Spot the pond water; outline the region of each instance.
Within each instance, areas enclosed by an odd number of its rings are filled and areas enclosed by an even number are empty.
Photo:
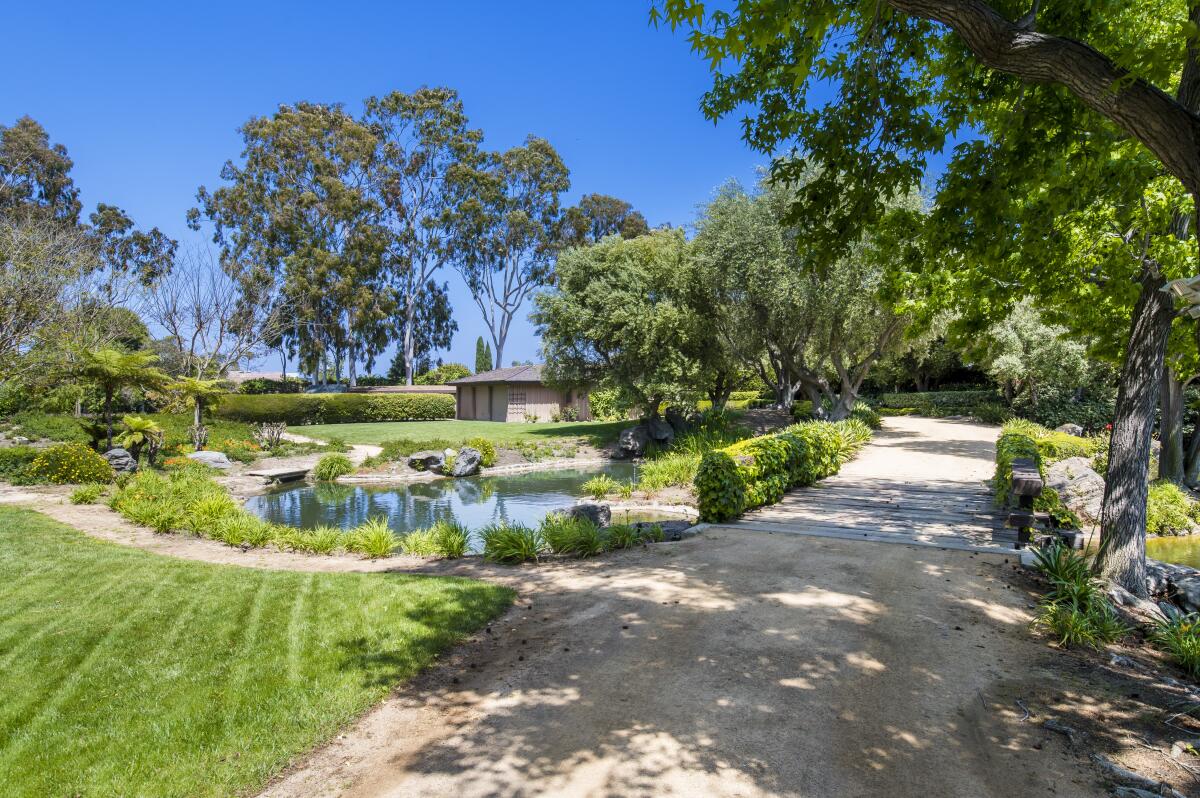
[[[1148,557],[1164,562],[1173,563],[1200,568],[1200,535],[1190,535],[1174,537],[1156,537],[1148,539],[1146,545]]]
[[[538,471],[509,475],[438,479],[384,486],[325,484],[287,486],[252,498],[245,505],[249,511],[269,521],[300,528],[330,525],[349,530],[371,517],[386,516],[391,528],[401,534],[430,526],[438,519],[455,519],[474,532],[500,520],[535,526],[549,513],[567,508],[584,496],[582,484],[602,472],[621,482],[636,478],[636,466],[631,463],[613,463],[599,466]],[[660,520],[679,517],[661,513],[657,518],[640,512],[636,518],[614,520]]]

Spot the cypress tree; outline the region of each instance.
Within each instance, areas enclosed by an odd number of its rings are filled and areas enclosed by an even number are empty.
[[[482,336],[477,337],[475,361],[475,373],[481,373],[492,370],[492,360],[490,344],[486,344]]]

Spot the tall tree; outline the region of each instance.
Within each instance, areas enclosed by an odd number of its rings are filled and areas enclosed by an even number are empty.
[[[420,364],[429,362],[431,354],[437,350],[450,348],[454,333],[458,330],[448,298],[448,286],[444,283],[439,285],[431,278],[422,292],[425,298],[417,307],[413,325],[414,336],[408,354],[403,346],[398,347],[387,375],[389,379],[398,382],[407,382],[408,375],[421,373]]]
[[[464,196],[454,186],[460,172],[474,165],[482,132],[471,129],[456,91],[445,88],[422,88],[411,94],[396,92],[367,100],[364,121],[376,137],[376,151],[371,174],[372,190],[384,212],[383,221],[388,231],[386,263],[399,305],[400,349],[407,369],[403,380],[412,385],[418,337],[431,335],[417,328],[419,321],[435,319],[432,314],[420,314],[419,305],[429,301],[447,302],[445,295],[434,301],[424,293],[431,286],[437,287],[434,276],[450,258],[449,242],[455,217],[455,204]]]
[[[23,116],[11,127],[0,126],[0,214],[10,215],[16,212],[36,214],[71,225],[77,224],[82,207],[79,197],[79,191],[69,173],[74,165],[63,144],[50,145],[48,134],[40,124],[28,116]]]
[[[611,237],[591,246],[569,249],[559,259],[554,289],[538,294],[533,318],[542,338],[547,380],[565,387],[616,388],[623,406],[639,406],[646,415],[655,417],[663,401],[695,399],[703,391],[704,364],[700,356],[712,343],[712,325],[687,302],[686,243],[681,231],[658,231],[629,241]]]
[[[982,145],[961,145],[948,174],[975,189],[967,203],[978,206],[1021,194],[1052,213],[1067,201],[1060,192],[1032,192],[1038,177],[1060,177],[1064,160],[1123,139],[1135,144],[1125,154],[1148,153],[1188,198],[1187,208],[1176,206],[1172,225],[1180,241],[1192,238],[1196,196],[1200,193],[1200,50],[1196,41],[1200,4],[1166,4],[1151,14],[1143,4],[1056,4],[1044,10],[1010,0],[887,0],[871,4],[810,3],[769,5],[740,0],[733,11],[706,14],[702,2],[672,0],[652,10],[652,18],[692,27],[691,42],[719,74],[702,104],[709,117],[722,117],[749,102],[759,110],[745,125],[747,141],[766,152],[792,144],[806,154],[800,165],[782,164],[780,172],[820,165],[822,175],[798,196],[793,212],[817,246],[840,252],[851,222],[872,224],[882,217],[887,196],[919,184],[931,157],[958,133],[982,135]],[[1145,595],[1145,510],[1148,454],[1165,353],[1175,312],[1170,296],[1160,291],[1180,263],[1146,253],[1132,268],[1134,294],[1117,401],[1102,522],[1099,572],[1139,595]],[[1006,265],[1005,240],[1033,238],[1008,216],[971,214],[970,236],[992,243],[991,256],[972,265],[983,275]],[[1040,285],[1086,280],[1069,261],[1037,262]],[[970,175],[964,165],[987,166],[978,156],[998,151],[1022,155],[1020,172],[983,168]],[[825,104],[809,100],[816,84],[835,86],[836,97]],[[952,214],[962,194],[944,195],[938,201]],[[1048,173],[1039,171],[1046,153],[1053,154]],[[1125,287],[1103,279],[1108,289],[1124,295]],[[1195,246],[1188,242],[1188,260],[1195,271]],[[1012,292],[1023,286],[992,276]]]
[[[493,369],[490,348],[486,345],[482,336],[478,336],[476,344],[475,359],[475,373],[484,373]]]
[[[650,231],[644,215],[634,209],[630,203],[612,196],[590,193],[582,197],[578,205],[569,208],[564,212],[563,227],[564,246],[578,246],[599,241],[606,236],[618,234],[627,239],[637,237]]]
[[[200,207],[189,212],[189,222],[198,229],[202,214],[214,223],[214,241],[221,245],[221,263],[233,273],[241,272],[244,263],[256,263],[279,280],[282,292],[293,311],[293,324],[288,336],[298,342],[299,356],[320,379],[325,379],[331,361],[338,372],[345,357],[352,383],[357,363],[386,347],[385,322],[394,314],[394,292],[387,286],[383,254],[388,238],[381,224],[383,209],[370,190],[377,139],[369,128],[349,116],[340,105],[302,104],[281,106],[273,116],[253,118],[241,128],[244,145],[242,165],[227,162],[220,174],[226,185],[211,191],[201,185],[197,196]]]
[[[546,140],[530,136],[522,146],[482,157],[478,166],[464,172],[459,188],[466,196],[458,205],[454,246],[456,265],[480,310],[494,346],[494,362],[500,365],[513,317],[533,291],[551,280],[555,255],[560,245],[561,195],[570,188],[569,172],[556,151]]]

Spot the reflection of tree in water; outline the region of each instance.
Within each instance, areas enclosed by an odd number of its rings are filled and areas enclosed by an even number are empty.
[[[354,495],[358,489],[354,486],[330,482],[322,482],[313,486],[313,496],[317,501],[328,504],[343,504],[348,502]]]

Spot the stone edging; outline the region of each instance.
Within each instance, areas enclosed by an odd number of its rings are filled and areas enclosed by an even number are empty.
[[[498,476],[546,470],[601,465],[619,461],[608,458],[589,458],[584,460],[570,459],[563,459],[505,465],[482,469],[477,476]],[[342,484],[386,485],[440,479],[456,479],[452,476],[425,471],[415,471],[410,474],[378,475],[349,475],[337,478],[336,482]]]

